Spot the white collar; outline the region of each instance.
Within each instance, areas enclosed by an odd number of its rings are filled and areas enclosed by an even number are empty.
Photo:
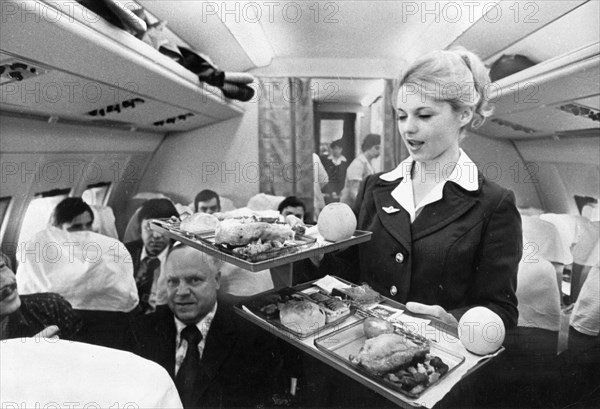
[[[477,166],[461,148],[460,150],[460,155],[455,167],[447,180],[456,183],[464,189],[470,191],[474,191],[479,188],[478,179]],[[415,161],[410,156],[400,163],[396,168],[391,171],[381,175],[380,178],[385,181],[391,182],[399,179],[410,180],[411,172]]]
[[[205,340],[209,331],[210,327],[215,315],[217,307],[217,303],[216,301],[211,311],[207,313],[205,317],[196,324],[196,326],[202,334],[202,339]],[[175,316],[174,317],[175,323],[177,331],[177,338],[178,344],[180,341],[181,332],[187,325],[182,322]]]
[[[342,163],[347,161],[347,160],[344,155],[339,156],[341,157],[336,158],[331,155],[329,155],[328,160],[329,160],[337,166],[338,166]]]
[[[156,256],[159,260],[161,264],[159,265],[163,266],[165,265],[166,259],[168,252],[169,248],[168,244],[163,251]],[[142,244],[142,251],[140,257],[140,261],[149,255],[148,254],[144,244]]]

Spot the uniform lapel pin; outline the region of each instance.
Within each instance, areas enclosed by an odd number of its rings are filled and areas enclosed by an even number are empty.
[[[385,207],[385,206],[381,208],[388,214],[392,214],[400,211],[400,209],[392,206]]]

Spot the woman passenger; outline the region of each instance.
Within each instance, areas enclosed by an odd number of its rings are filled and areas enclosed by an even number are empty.
[[[326,256],[320,271],[336,271],[355,282],[366,282],[383,295],[407,304],[408,309],[417,313],[432,315],[455,326],[463,313],[474,306],[485,306],[500,316],[507,328],[517,324],[516,274],[522,251],[521,221],[512,192],[486,179],[459,145],[469,125],[477,128],[491,112],[485,89],[490,82],[486,68],[477,56],[463,49],[431,52],[410,65],[401,76],[395,106],[399,135],[411,155],[394,170],[369,176],[361,185],[354,207],[359,229],[374,232],[369,242],[346,250],[335,259]],[[346,262],[341,273],[338,266],[340,255]]]

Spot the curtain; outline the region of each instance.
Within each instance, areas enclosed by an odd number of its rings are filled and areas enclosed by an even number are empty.
[[[404,145],[398,132],[396,118],[394,111],[396,93],[394,92],[395,88],[394,80],[388,79],[385,80],[383,109],[384,109],[383,145],[384,151],[383,168],[386,172],[395,168],[400,162],[408,157],[408,153]]]
[[[313,207],[313,168],[312,153],[314,152],[313,105],[309,79],[291,78],[260,78],[262,91],[259,101],[259,162],[261,167],[260,192],[268,194],[284,196],[294,195],[304,202],[308,213],[312,213]]]

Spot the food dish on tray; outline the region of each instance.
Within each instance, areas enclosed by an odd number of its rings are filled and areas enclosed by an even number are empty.
[[[167,229],[171,232],[201,243],[227,254],[252,262],[257,262],[297,252],[299,246],[313,243],[317,240],[303,235],[304,226],[297,226],[293,227],[289,224],[269,219],[255,217],[218,219],[210,214],[210,221],[196,213],[180,222],[174,219],[164,220],[155,220],[162,227]],[[205,229],[213,225],[212,229]]]
[[[292,263],[307,258],[320,255],[370,240],[372,233],[365,231],[356,231],[354,236],[349,239],[334,243],[324,242],[319,242],[317,238],[303,233],[303,229],[292,226],[295,233],[294,238],[283,243],[278,242],[264,243],[255,243],[244,246],[233,246],[226,244],[215,244],[215,230],[193,233],[181,230],[179,220],[169,219],[152,219],[150,226],[154,230],[158,231],[171,239],[180,241],[196,249],[247,270],[256,272]],[[262,218],[256,220],[263,221],[268,219]],[[290,223],[289,217],[285,219]],[[269,222],[273,221],[270,217]]]
[[[374,381],[412,398],[416,398],[435,384],[447,374],[463,362],[465,358],[438,346],[425,338],[416,337],[411,333],[409,337],[402,328],[394,328],[393,332],[386,330],[368,337],[365,333],[365,319],[355,323],[315,340],[317,348],[352,366],[360,373]]]
[[[309,336],[344,321],[353,311],[342,301],[334,297],[320,293],[317,298],[315,293],[308,295],[290,288],[285,288],[280,290],[268,293],[242,304],[255,314],[281,329],[302,338]]]

